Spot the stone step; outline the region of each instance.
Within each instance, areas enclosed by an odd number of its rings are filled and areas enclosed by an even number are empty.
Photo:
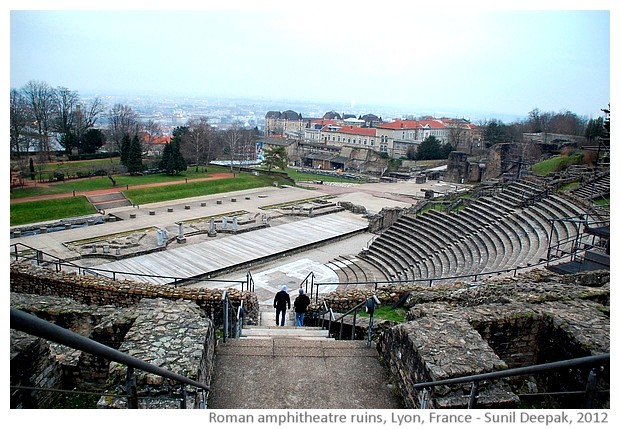
[[[347,340],[339,341],[332,338],[294,337],[274,337],[270,338],[262,337],[238,337],[240,338],[229,339],[224,343],[218,341],[217,350],[217,354],[234,355],[256,355],[261,356],[286,354],[288,356],[332,356],[336,355],[345,356],[373,356],[378,357],[378,353],[375,346],[368,347],[366,341],[356,340]]]
[[[275,309],[272,311],[263,311],[261,307],[260,320],[260,326],[271,326],[276,327],[275,320]],[[285,318],[285,326],[291,326],[291,327],[295,325],[295,319],[294,312],[288,311]]]
[[[126,199],[125,195],[120,192],[114,192],[112,193],[105,194],[99,195],[92,195],[87,197],[88,200],[93,204],[94,204],[113,201],[122,200]]]
[[[307,339],[317,338],[320,339],[329,339],[329,332],[323,329],[311,327],[273,326],[274,327],[264,326],[258,327],[247,327],[242,329],[241,338],[264,338],[285,337],[289,337]]]
[[[117,200],[109,202],[104,203],[100,203],[94,204],[94,205],[97,210],[107,210],[115,208],[132,206],[132,204],[129,200],[125,199],[123,200]]]

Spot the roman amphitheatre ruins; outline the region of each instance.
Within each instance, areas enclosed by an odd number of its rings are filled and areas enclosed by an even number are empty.
[[[138,206],[108,204],[119,196],[92,196],[92,203],[106,207],[99,215],[11,229],[11,408],[54,408],[62,395],[69,391],[90,392],[98,408],[467,408],[516,408],[526,405],[543,408],[609,408],[609,377],[610,327],[609,212],[592,202],[610,195],[609,167],[570,168],[550,178],[527,174],[477,183],[414,178],[357,185],[310,183],[297,187],[275,186]],[[302,287],[312,300],[305,327],[286,326],[274,327],[273,295],[285,284],[293,301]],[[369,317],[373,307],[403,309],[404,321]],[[40,334],[39,320],[61,328],[61,339]],[[78,348],[69,332],[102,346],[104,351]],[[282,390],[273,379],[278,370],[285,371],[291,385]],[[116,360],[113,351],[147,363],[148,367]],[[187,378],[187,382],[153,371],[153,367]],[[13,325],[13,310],[22,321]],[[358,305],[360,312],[347,313]]]

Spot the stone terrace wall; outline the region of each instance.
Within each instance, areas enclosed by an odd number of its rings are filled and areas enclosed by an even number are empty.
[[[118,349],[126,333],[136,317],[132,308],[116,308],[112,306],[89,306],[68,298],[28,294],[10,293],[10,303],[12,307],[31,314],[81,335],[92,339],[113,348]],[[61,379],[57,381],[66,389],[72,389],[78,387],[82,390],[99,389],[104,386],[108,375],[108,361],[56,343],[50,342],[47,347],[50,355],[54,356],[61,370]],[[22,349],[24,344],[12,340],[24,334],[18,331],[11,330],[11,348]],[[48,377],[44,375],[33,384],[24,384],[32,386],[43,387],[51,381],[42,381]],[[12,360],[11,367],[21,365],[18,359]],[[34,341],[36,337],[28,336]]]
[[[437,380],[490,371],[507,367],[523,366],[606,353],[610,351],[609,288],[609,272],[595,272],[563,276],[539,270],[513,278],[506,278],[469,287],[464,282],[423,289],[413,289],[407,304],[411,306],[405,323],[384,331],[378,342],[378,348],[399,387],[406,406],[416,408],[420,406],[422,392],[411,388],[413,383]],[[531,393],[537,389],[543,392],[583,390],[589,369],[585,368],[511,380],[510,388],[497,382],[487,384],[479,399],[479,406],[515,406],[511,392]],[[465,407],[470,386],[453,386],[433,389],[426,407],[433,408]],[[566,408],[580,408],[582,397],[568,395],[553,402],[555,406]],[[597,389],[604,390],[609,388],[609,367],[602,372]],[[596,406],[602,408],[609,407],[609,394],[597,396]]]
[[[30,386],[51,389],[62,389],[62,372],[61,367],[51,354],[49,343],[42,339],[34,337],[24,333],[11,330],[10,353],[10,381],[12,386]],[[56,395],[50,391],[38,390],[11,390],[10,398],[10,408],[48,408],[52,405]]]
[[[11,306],[73,331],[94,340],[185,376],[208,384],[211,374],[214,347],[215,327],[222,323],[222,291],[150,285],[55,272],[29,264],[11,264]],[[125,366],[115,366],[110,378],[108,360],[11,330],[11,385],[86,390],[100,390],[111,385],[118,391]],[[179,385],[156,376],[140,374],[137,370],[139,392],[150,394],[152,399],[139,402],[141,408],[178,408]],[[12,391],[11,408],[47,408],[54,402],[55,394],[23,390]],[[258,319],[258,303],[256,294],[229,289],[228,294],[235,306],[243,299],[247,324],[255,324]],[[126,408],[126,403],[106,396],[99,404],[100,408]],[[187,387],[188,408],[194,408],[199,400],[197,390]]]
[[[67,297],[88,305],[112,305],[118,307],[128,307],[136,305],[142,298],[162,298],[174,300],[183,299],[193,301],[211,317],[216,324],[220,324],[222,315],[222,291],[185,287],[181,288],[128,281],[115,281],[111,279],[102,277],[79,276],[72,273],[56,272],[27,263],[12,263],[10,269],[10,280],[12,292],[52,296]],[[241,292],[235,289],[228,289],[228,294],[232,302],[237,307],[243,299],[247,324],[257,324],[259,307],[256,295],[251,292]]]
[[[215,345],[214,324],[195,303],[187,300],[144,299],[135,307],[123,308],[87,306],[67,298],[11,293],[11,306],[67,328],[80,327],[80,334],[147,362],[208,385],[211,379]],[[17,331],[11,329],[11,385],[84,391],[106,391],[116,394],[124,394],[126,366]],[[180,387],[176,382],[136,369],[137,389],[140,397],[139,408],[179,408],[177,400],[180,396]],[[54,392],[21,389],[11,390],[11,408],[53,408],[58,397]],[[98,408],[127,408],[126,399],[106,396],[99,401]],[[187,394],[187,408],[196,408],[200,397],[193,386],[185,386]]]
[[[423,393],[421,389],[410,388],[416,382],[438,380],[506,369],[506,365],[493,351],[486,341],[465,321],[446,312],[436,317],[424,318],[398,325],[384,332],[378,345],[380,352],[386,359],[390,372],[394,375],[404,402],[408,408],[422,408]],[[467,408],[469,385],[450,385],[435,388],[426,408]],[[478,406],[514,408],[518,403],[518,399],[502,381],[488,383],[481,388]]]
[[[215,337],[214,326],[210,319],[204,317],[203,313],[194,302],[183,300],[172,301],[160,298],[142,300],[135,309],[137,316],[131,328],[127,333],[119,350],[134,357],[208,385],[211,379],[215,347]],[[177,399],[181,397],[181,387],[179,382],[136,369],[136,381],[138,394],[142,397],[139,402],[139,408],[178,408]],[[127,370],[125,365],[112,362],[110,366],[110,376],[107,382],[109,393],[123,394]],[[103,396],[98,404],[98,408],[127,408],[126,398]],[[201,397],[194,386],[184,386],[187,397],[187,408],[198,408]]]

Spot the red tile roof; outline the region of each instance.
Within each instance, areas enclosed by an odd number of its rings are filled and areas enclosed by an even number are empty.
[[[377,124],[377,128],[397,130],[402,129],[416,129],[425,127],[429,127],[435,129],[441,129],[446,128],[445,124],[437,120],[422,120],[418,121],[414,120],[395,120],[395,121],[378,125]]]
[[[345,134],[358,135],[372,136],[376,136],[376,128],[365,128],[354,126],[344,126],[339,129],[335,132],[340,132]]]
[[[326,125],[337,125],[338,121],[331,119],[315,119],[309,122],[312,124],[318,124],[323,126]]]

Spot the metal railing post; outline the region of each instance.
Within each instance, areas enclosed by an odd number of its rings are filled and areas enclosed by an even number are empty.
[[[180,409],[186,409],[187,407],[187,394],[186,390],[185,385],[181,385],[180,400]]]
[[[596,387],[598,380],[598,368],[592,368],[589,373],[585,388],[584,404],[583,408],[588,409],[593,408],[594,400],[596,392]]]
[[[369,348],[371,347],[372,339],[372,333],[374,322],[374,314],[371,314],[369,320],[368,336],[367,341],[367,347]]]
[[[222,293],[223,315],[223,342],[226,343],[226,341],[228,334],[228,305],[226,291],[225,289]]]
[[[207,406],[206,401],[206,397],[205,392],[203,389],[199,389],[199,393],[198,391],[199,397],[199,409],[206,409]]]
[[[426,407],[428,399],[428,394],[429,390],[425,388],[424,388],[422,392],[422,396],[421,400],[420,409],[426,409]]]
[[[127,405],[128,409],[137,409],[138,407],[137,389],[136,384],[136,380],[134,368],[130,366],[127,367],[126,379],[127,401]]]
[[[473,409],[476,407],[479,390],[479,381],[476,380],[472,382],[472,387],[470,393],[468,404],[468,409]]]

